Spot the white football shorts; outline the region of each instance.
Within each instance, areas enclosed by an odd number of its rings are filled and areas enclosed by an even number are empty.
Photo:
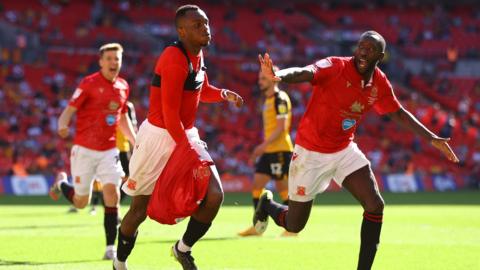
[[[352,142],[344,149],[338,152],[327,154],[308,150],[298,145],[295,145],[289,170],[289,200],[301,202],[305,202],[313,200],[317,194],[324,192],[329,185],[332,178],[340,187],[346,177],[355,171],[365,166],[371,164],[354,142]]]
[[[74,145],[71,150],[70,160],[71,162],[71,173],[76,194],[83,196],[88,195],[91,191],[93,180],[98,179],[103,185],[108,184],[113,184],[117,186],[121,185],[121,178],[125,176],[125,174],[121,166],[119,158],[119,151],[116,147],[108,150],[102,151],[93,150],[79,145]]]

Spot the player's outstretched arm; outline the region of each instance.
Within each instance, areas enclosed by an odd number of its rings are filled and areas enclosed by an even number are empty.
[[[456,163],[459,162],[457,157],[447,142],[451,139],[449,138],[443,138],[438,136],[432,132],[427,128],[413,115],[408,111],[401,107],[398,111],[388,114],[394,121],[406,127],[411,130],[418,135],[419,135],[428,140],[433,146],[439,150],[451,161]]]
[[[263,57],[260,55],[258,56],[260,64],[261,72],[269,78],[274,81],[278,82],[293,83],[310,82],[314,77],[313,70],[309,67],[295,67],[284,69],[274,72],[273,66],[273,62],[267,52]]]
[[[62,112],[58,120],[57,129],[57,133],[58,133],[60,137],[65,138],[69,135],[69,125],[72,118],[75,113],[76,113],[77,109],[75,107],[68,105]]]

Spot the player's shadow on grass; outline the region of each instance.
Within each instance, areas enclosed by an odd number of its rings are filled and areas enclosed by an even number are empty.
[[[99,225],[97,224],[51,224],[49,225],[34,225],[22,226],[18,226],[0,227],[0,231],[5,230],[25,230],[44,229],[54,229],[69,228],[90,227],[95,227]]]
[[[4,266],[23,265],[29,265],[33,266],[42,265],[49,265],[68,264],[76,264],[83,263],[98,262],[103,261],[102,259],[90,260],[83,260],[69,261],[49,262],[41,262],[21,261],[14,261],[4,260],[0,259],[0,266]]]
[[[140,241],[136,243],[136,245],[153,244],[171,244],[175,243],[178,239],[173,239],[169,240],[162,240],[144,241]],[[223,241],[236,239],[239,237],[217,237],[213,238],[203,238],[199,241]]]

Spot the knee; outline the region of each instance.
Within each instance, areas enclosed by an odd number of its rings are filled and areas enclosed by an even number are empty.
[[[384,202],[382,198],[378,196],[377,195],[374,199],[367,201],[364,204],[364,209],[366,212],[373,213],[379,213],[377,214],[383,213],[384,206]]]
[[[79,209],[83,209],[89,204],[86,202],[80,201],[75,203],[74,204],[75,208]]]
[[[83,209],[88,205],[89,201],[89,197],[87,196],[76,196],[76,194],[73,198],[73,204],[75,208],[79,209]]]
[[[219,190],[215,190],[217,191],[209,192],[209,193],[206,199],[205,204],[208,208],[219,208],[223,202],[224,199],[224,195],[223,191]]]
[[[146,219],[147,215],[146,210],[147,210],[146,207],[131,207],[129,210],[129,214],[132,216],[135,221],[135,223],[141,223]]]

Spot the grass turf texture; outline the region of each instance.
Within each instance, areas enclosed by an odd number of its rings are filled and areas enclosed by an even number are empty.
[[[319,195],[306,228],[299,237],[287,238],[278,237],[282,231],[272,221],[263,237],[238,238],[236,233],[250,225],[252,211],[249,194],[226,194],[226,201],[211,229],[203,240],[197,244],[192,252],[200,269],[355,269],[359,244],[359,234],[362,210],[347,193],[342,192]],[[387,203],[382,232],[381,243],[373,269],[480,269],[480,192],[456,192],[449,193],[383,194]],[[111,262],[100,260],[104,253],[103,210],[99,209],[97,216],[89,216],[87,209],[75,214],[67,214],[67,206],[64,201],[53,204],[45,197],[15,197],[5,196],[0,198],[0,269],[44,270],[67,269],[71,270],[90,269],[111,269]],[[136,247],[129,259],[130,268],[135,270],[158,269],[181,269],[170,255],[170,247],[184,232],[186,221],[174,226],[166,226],[147,220],[141,227]],[[123,206],[122,213],[127,210],[127,206]]]

